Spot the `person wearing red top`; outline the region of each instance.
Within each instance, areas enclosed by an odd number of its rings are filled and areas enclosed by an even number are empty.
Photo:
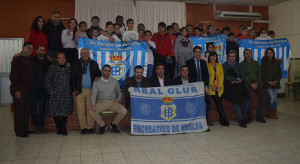
[[[157,51],[156,52],[154,55],[154,65],[156,65],[160,63],[163,63],[165,66],[166,70],[165,74],[168,75],[171,73],[174,73],[174,71],[172,72],[168,72],[169,69],[167,68],[171,67],[174,62],[175,61],[171,58],[173,57],[174,59],[174,55],[172,49],[172,42],[170,37],[167,33],[166,35],[166,25],[164,22],[160,22],[158,25],[158,33],[155,33],[152,38],[152,42],[153,40],[155,42]]]
[[[243,27],[241,30],[241,34],[243,35],[239,36],[237,42],[238,40],[238,44],[242,39],[250,39],[250,37],[248,35],[248,28],[247,27]]]
[[[188,30],[188,35],[191,36],[195,36],[195,33],[193,33],[194,31],[193,30],[193,26],[189,24],[190,25],[186,25],[186,27]]]
[[[45,46],[46,52],[47,55],[47,38],[45,24],[45,19],[41,16],[37,16],[34,20],[31,26],[30,31],[29,37],[28,40],[29,42],[33,43],[34,49],[32,56],[36,56],[36,52],[35,50],[37,49],[38,45],[42,45]]]

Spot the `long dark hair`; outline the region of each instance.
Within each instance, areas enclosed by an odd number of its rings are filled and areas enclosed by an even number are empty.
[[[270,48],[267,48],[265,52],[265,56],[262,58],[265,58],[266,63],[268,63],[277,64],[278,62],[278,61],[275,56],[275,52],[273,48],[269,47]],[[269,59],[267,55],[268,50],[269,51],[272,51],[273,55],[271,61]]]
[[[76,25],[73,32],[73,36],[72,40],[76,39],[75,38],[75,34],[77,30],[78,23],[76,19],[74,18],[70,18],[68,22],[68,27],[70,23],[73,19],[75,21]]]
[[[189,36],[188,29],[186,27],[182,27],[180,33],[181,35],[182,30],[186,30],[187,31],[187,35],[184,37],[189,38]]]
[[[41,16],[37,16],[33,21],[31,25],[30,30],[34,30],[35,32],[39,32],[40,29],[39,28],[37,24],[39,19],[42,18],[44,23],[42,28],[42,32],[45,34],[46,34],[46,30],[45,23],[46,23],[44,18]]]
[[[213,52],[215,52],[215,49],[214,42],[210,42],[206,43],[206,50],[205,54],[210,53],[209,51],[208,53],[208,48],[211,44],[213,47]]]

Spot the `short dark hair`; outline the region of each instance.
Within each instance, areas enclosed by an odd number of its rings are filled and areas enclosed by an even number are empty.
[[[199,30],[201,32],[204,30],[198,27],[196,27],[195,26],[194,31],[197,30]]]
[[[234,36],[234,33],[230,32],[229,34],[228,32],[228,37],[233,36]]]
[[[155,65],[155,69],[156,71],[159,66],[163,66],[164,68],[164,64],[163,63],[159,63]]]
[[[244,25],[240,25],[239,28],[240,29],[243,27],[247,27]]]
[[[229,31],[231,30],[230,27],[226,26],[222,28],[224,29],[221,31],[226,31],[224,30]]]
[[[119,26],[120,28],[120,24],[116,23],[112,25],[114,26],[112,27]]]
[[[244,55],[245,53],[245,51],[250,51],[252,53],[251,49],[247,48],[249,49],[245,49],[243,52]]]
[[[91,30],[92,31],[97,30],[99,33],[99,29],[97,27],[93,27],[92,25]]]
[[[142,25],[145,29],[145,27],[143,23],[139,23],[138,26]]]
[[[216,56],[216,63],[218,63],[219,62],[218,57],[218,55],[216,51],[212,51],[214,52],[210,52],[208,58],[208,63],[210,63],[210,57],[212,56]]]
[[[145,30],[144,29],[140,29],[139,28],[138,33],[141,31],[143,31],[144,34],[145,32]]]
[[[194,27],[190,24],[189,24],[185,26],[187,27],[185,28],[189,27],[193,27],[192,28]]]
[[[211,28],[209,27],[214,27],[214,26],[210,24],[210,26],[209,24],[207,29]]]
[[[271,29],[268,33],[268,36],[273,35],[275,35],[275,32],[272,30]]]
[[[195,46],[193,49],[193,51],[194,53],[196,49],[200,49],[202,52],[202,48],[199,46]]]
[[[186,65],[184,65],[180,67],[180,71],[183,70],[181,69],[185,67],[188,68],[188,69],[190,68]]]
[[[159,26],[166,27],[166,23],[165,22],[161,22],[158,24],[158,28]]]
[[[60,11],[54,10],[56,11],[52,11],[52,15],[56,14],[60,14]]]
[[[24,47],[28,45],[32,45],[33,47],[33,43],[28,41],[24,43],[23,46]]]
[[[40,47],[45,47],[45,45],[43,45],[39,44],[36,49],[37,51],[39,48]]]
[[[150,33],[152,36],[152,32],[150,30],[146,30],[144,33],[145,36],[146,33]]]
[[[173,21],[172,26],[176,25],[179,26],[178,23],[174,22]]]
[[[99,22],[100,20],[98,16],[93,16],[91,19],[92,22],[94,19],[97,19]]]
[[[166,29],[167,31],[171,29],[174,29],[172,25],[168,25]]]
[[[138,65],[134,68],[134,72],[136,69],[142,69],[144,68],[140,65]]]
[[[108,27],[110,25],[114,25],[112,21],[108,21],[107,23],[106,21],[106,27]]]
[[[106,67],[110,68],[111,70],[111,66],[107,64],[105,64],[102,68],[102,70]]]
[[[133,22],[135,21],[133,19],[129,18],[128,20],[127,18],[126,24],[127,24],[132,21]]]
[[[82,21],[79,23],[79,27],[83,24],[87,25],[88,24],[84,21]]]

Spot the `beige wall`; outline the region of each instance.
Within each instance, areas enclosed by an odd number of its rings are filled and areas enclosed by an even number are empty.
[[[298,60],[292,60],[290,63],[289,75],[289,79],[292,79],[294,70],[299,70],[300,68],[300,15],[300,1],[298,0],[290,0],[285,2],[275,5],[269,7],[269,18],[270,22],[269,27],[270,30],[274,30],[277,38],[288,38],[291,48],[292,58],[298,58]]]

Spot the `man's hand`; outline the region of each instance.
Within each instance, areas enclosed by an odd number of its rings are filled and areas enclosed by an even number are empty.
[[[70,36],[70,31],[68,29],[66,35],[69,36]]]
[[[178,63],[178,58],[175,58],[175,62]]]
[[[69,62],[67,63],[66,64],[67,67],[71,67],[71,65]]]
[[[115,41],[115,39],[111,36],[109,36],[109,39],[111,43],[114,43]]]
[[[76,91],[72,92],[73,96],[76,96],[78,92],[79,91]]]
[[[208,95],[210,95],[208,87],[203,88],[205,89],[205,93]]]
[[[238,82],[236,81],[231,81],[231,84],[236,84]]]
[[[257,88],[257,83],[252,83],[251,86],[252,90],[256,90]]]
[[[19,99],[21,98],[21,94],[20,91],[15,91],[15,96],[18,100]]]
[[[96,77],[95,76],[94,81],[99,81],[100,79],[100,77]]]
[[[238,82],[241,83],[242,83],[243,80],[240,78],[238,78]]]
[[[49,56],[48,55],[46,56],[48,61],[51,62],[53,62],[53,59]]]
[[[219,91],[223,88],[219,87],[215,90],[218,91]]]
[[[94,114],[96,111],[96,106],[95,105],[91,107],[91,110]]]
[[[152,46],[150,42],[147,42],[148,46],[151,47]]]
[[[216,90],[215,86],[212,86],[212,91],[216,91]]]
[[[13,58],[20,56],[20,53],[18,53],[14,55]]]
[[[114,103],[115,104],[119,104],[119,100],[115,100]]]

